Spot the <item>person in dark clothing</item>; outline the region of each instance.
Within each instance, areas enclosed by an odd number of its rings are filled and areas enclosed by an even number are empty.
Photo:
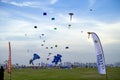
[[[0,80],[4,80],[4,70],[3,66],[1,66],[0,71]]]

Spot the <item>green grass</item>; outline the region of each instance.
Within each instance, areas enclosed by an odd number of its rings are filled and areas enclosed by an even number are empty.
[[[74,69],[39,69],[35,70],[31,69],[22,69],[12,70],[12,80],[106,80],[105,77],[105,75],[102,75],[98,74],[97,70],[96,68],[92,69],[94,68],[78,68]],[[108,80],[120,80],[120,68],[109,68],[107,69],[108,73]],[[5,80],[9,80],[9,76],[6,70],[5,75]]]

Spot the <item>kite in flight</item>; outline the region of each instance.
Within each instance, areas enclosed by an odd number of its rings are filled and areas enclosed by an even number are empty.
[[[30,59],[29,64],[30,64],[34,65],[33,61],[37,59],[40,59],[40,56],[38,54],[34,53],[33,55],[33,59]]]
[[[70,21],[72,21],[72,16],[75,14],[73,13],[69,13],[70,17]]]
[[[55,55],[53,60],[52,63],[55,63],[57,66],[58,62],[59,62],[63,61],[61,59],[62,55],[58,54],[56,55]]]

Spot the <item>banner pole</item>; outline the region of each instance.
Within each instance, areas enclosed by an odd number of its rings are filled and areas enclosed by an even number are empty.
[[[8,63],[8,70],[9,76],[9,80],[11,80],[11,45],[9,41],[8,46],[9,44],[9,50]]]
[[[106,65],[106,73],[105,77],[106,75],[106,80],[108,80],[108,76],[107,67]]]
[[[10,75],[10,79],[8,80],[11,80],[11,72]]]

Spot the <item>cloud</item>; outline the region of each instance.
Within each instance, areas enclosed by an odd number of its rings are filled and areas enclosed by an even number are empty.
[[[34,8],[38,8],[44,11],[48,11],[52,12],[53,10],[54,9],[49,6],[52,5],[56,3],[57,2],[59,1],[57,0],[47,0],[43,1],[41,0],[37,1],[39,0],[29,1],[21,1],[7,0],[1,0],[1,2],[8,4],[10,4],[14,6],[21,7],[27,7]]]
[[[92,7],[96,2],[96,0],[88,0],[89,2],[89,6]]]
[[[51,0],[52,1],[49,3],[54,4],[59,1],[57,0]]]
[[[46,37],[49,38],[50,36],[50,39],[47,39],[45,45],[46,46],[50,47],[54,45],[54,44],[58,44],[58,48],[49,51],[54,52],[54,54],[59,52],[60,53],[64,56],[63,59],[63,61],[82,61],[78,59],[80,58],[81,59],[82,57],[83,61],[84,62],[86,62],[88,60],[92,62],[96,61],[95,60],[92,53],[94,53],[94,48],[93,41],[90,42],[90,44],[87,40],[87,34],[86,32],[92,30],[96,32],[100,38],[102,42],[105,46],[106,43],[116,43],[111,41],[112,40],[111,38],[112,36],[117,35],[118,37],[113,38],[115,41],[120,36],[116,34],[115,34],[116,30],[118,34],[119,34],[120,28],[119,29],[120,24],[119,23],[109,24],[99,21],[89,20],[82,20],[84,24],[89,22],[89,24],[97,24],[93,27],[94,26],[85,25],[89,27],[84,28],[87,30],[85,32],[84,29],[83,28],[83,33],[80,32],[82,28],[83,27],[79,27],[79,23],[78,25],[77,23],[81,22],[81,18],[80,20],[75,18],[75,20],[73,25],[70,30],[69,28],[68,30],[67,26],[57,26],[58,30],[55,31],[51,29],[52,30],[46,31],[51,27],[44,24],[40,25],[42,24],[40,22],[36,23],[39,25],[37,26],[43,26],[38,28],[39,30],[35,30],[35,29],[28,33],[36,34],[36,33],[38,34],[42,31],[38,31],[42,28],[44,31],[42,32],[46,32]],[[14,40],[16,40],[11,42],[13,49],[13,63],[18,63],[27,64],[33,53],[34,52],[39,52],[42,57],[41,61],[45,61],[46,55],[47,57],[48,51],[44,48],[46,47],[41,47],[41,41],[39,38],[36,40],[35,36],[38,37],[39,36],[34,34],[35,37],[33,37],[33,35],[31,39],[31,40],[26,39],[29,37],[31,37],[31,36],[28,35],[29,36],[26,38],[23,36],[24,39],[22,41],[18,40],[18,41],[13,38],[18,38],[18,39],[22,38],[22,37],[20,37],[22,33],[21,30],[25,29],[25,30],[29,29],[32,24],[28,21],[11,20],[10,23],[11,24],[9,30],[12,30],[12,34],[8,32],[9,34],[8,36],[12,35],[13,36],[12,39]],[[59,19],[60,18],[66,19],[62,22],[65,22],[67,19],[67,17],[60,15]],[[65,50],[65,46],[69,46],[70,48],[69,50]],[[20,56],[20,59],[15,58],[18,56]],[[91,54],[91,56],[87,56],[86,57],[87,53],[89,55]],[[26,59],[21,56],[25,55]],[[14,31],[19,31],[15,34],[15,32]],[[16,37],[14,37],[14,35],[18,36]],[[29,52],[26,51],[29,49]],[[90,49],[91,50],[86,50],[86,49]],[[18,27],[14,26],[15,25],[17,25],[17,26]],[[75,53],[74,54],[74,55],[71,54]],[[73,58],[76,57],[76,59]],[[20,25],[17,24],[22,24]],[[2,41],[3,42],[6,40]],[[4,50],[3,52],[5,53]],[[85,59],[88,58],[87,60]],[[114,35],[112,34],[114,33]],[[6,48],[5,46],[4,48]],[[43,27],[44,26],[46,27]],[[33,27],[32,28],[33,30]],[[81,57],[78,57],[79,56]],[[91,60],[90,58],[91,57]],[[72,58],[74,59],[71,59]]]
[[[53,39],[52,35],[53,36],[59,39],[62,38],[63,35],[69,36],[69,38],[67,37],[69,40],[71,37],[72,36],[78,36],[79,38],[79,33],[80,34],[82,30],[85,33],[89,31],[94,31],[100,35],[100,37],[104,44],[119,42],[119,35],[118,35],[120,30],[119,25],[120,27],[119,21],[116,23],[106,23],[104,22],[91,19],[87,19],[76,17],[74,15],[73,20],[71,23],[72,25],[70,31],[68,28],[69,20],[69,16],[68,16],[61,14],[56,14],[57,16],[55,21],[53,22],[51,22],[47,19],[42,19],[34,15],[29,14],[25,13],[17,12],[14,11],[14,13],[16,13],[24,17],[24,21],[23,19],[11,19],[11,17],[8,18],[8,17],[3,21],[3,18],[2,21],[5,22],[7,23],[3,25],[2,23],[1,27],[2,25],[4,26],[0,31],[3,32],[3,30],[7,31],[6,33],[2,33],[1,38],[1,40],[5,40],[7,35],[12,35],[12,38],[10,39],[18,38],[17,35],[22,38],[21,36],[24,36],[25,32],[26,31],[30,32],[30,30],[32,34],[29,35],[31,35],[30,37],[34,36],[35,35],[43,33],[41,32],[46,32],[49,36],[50,39]],[[33,28],[33,27],[35,24],[39,27],[38,29],[34,31]],[[56,31],[53,30],[54,26],[56,26],[58,30]],[[4,13],[1,14],[7,13],[6,15],[10,16],[11,15],[6,12],[0,11]],[[8,27],[13,27],[11,28],[7,28],[8,24],[10,26]],[[14,35],[15,31],[19,31],[16,34],[15,33]],[[51,34],[56,34],[56,36],[55,36]],[[40,27],[40,26],[45,26],[41,28]],[[85,34],[86,38],[88,37]],[[32,21],[31,22],[31,19],[34,20]],[[17,27],[15,26],[16,24],[17,26]],[[66,34],[69,33],[69,35]],[[34,22],[34,24],[32,23],[33,22]],[[22,25],[17,25],[20,24]],[[35,36],[34,39],[35,41]],[[37,33],[38,32],[40,33]],[[3,35],[5,36],[2,36]]]
[[[19,3],[15,2],[11,2],[9,3],[16,6],[25,7],[36,7],[40,6],[40,4],[36,2],[23,2]]]
[[[55,3],[59,1],[57,0],[49,0],[51,1],[47,0],[43,2],[42,0],[40,1],[18,1],[20,2],[9,0],[1,0],[1,2],[9,4],[20,7],[41,7],[39,6],[45,7],[46,6],[55,4]]]
[[[39,2],[28,1],[24,2],[26,1],[22,2],[18,2],[9,0],[3,0],[0,2],[2,2],[16,6],[23,7],[36,7],[40,6]]]

